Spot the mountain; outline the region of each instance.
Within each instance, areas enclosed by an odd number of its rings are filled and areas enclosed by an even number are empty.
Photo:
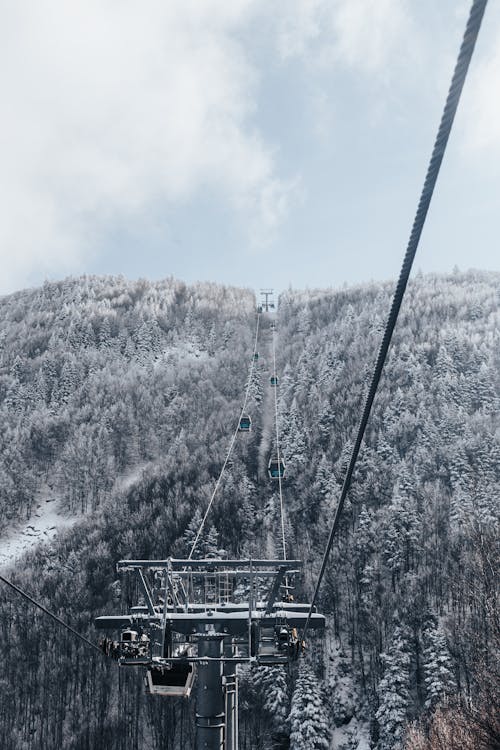
[[[419,276],[410,282],[318,603],[329,624],[324,640],[311,638],[306,659],[289,670],[244,669],[240,681],[240,748],[328,748],[391,750],[403,746],[405,733],[412,732],[411,747],[428,747],[418,718],[435,733],[446,732],[450,715],[465,733],[492,721],[485,706],[495,706],[495,654],[500,646],[497,588],[500,480],[500,326],[500,275],[458,272],[450,276]],[[51,505],[64,528],[11,564],[9,577],[94,641],[93,617],[125,609],[136,596],[129,582],[115,573],[117,559],[187,556],[196,520],[207,507],[236,425],[248,379],[256,326],[255,299],[251,291],[206,284],[188,286],[171,278],[157,283],[85,276],[0,298],[0,502],[3,538],[14,535]],[[286,292],[280,296],[275,332],[280,440],[288,474],[284,483],[285,533],[288,556],[304,560],[305,576],[297,595],[305,600],[311,595],[391,298],[392,284],[370,284],[337,291]],[[3,587],[0,591],[0,624],[3,646],[0,726],[5,750],[36,748],[75,750],[193,747],[193,709],[191,704],[144,697],[139,675],[99,656]],[[222,555],[263,557],[281,554],[279,496],[267,477],[267,460],[275,449],[272,424],[270,316],[262,316],[258,342],[259,358],[249,385],[252,432],[238,438],[200,544],[206,552],[212,544]]]

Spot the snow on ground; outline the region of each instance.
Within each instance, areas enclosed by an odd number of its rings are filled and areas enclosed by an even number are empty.
[[[112,493],[113,494],[118,491],[121,492],[126,491],[140,480],[148,469],[152,469],[155,465],[155,461],[146,461],[131,467],[124,473],[116,479],[114,485]]]
[[[12,563],[37,544],[51,541],[60,530],[67,529],[83,517],[79,514],[70,516],[62,514],[57,499],[51,497],[49,488],[44,487],[39,498],[35,511],[30,518],[22,523],[14,524],[0,539],[0,568],[6,567]],[[141,478],[145,470],[153,466],[153,462],[145,462],[131,468],[116,480],[113,492],[127,490]]]
[[[164,349],[160,358],[155,362],[156,366],[164,364],[164,360],[173,359],[173,360],[192,359],[202,360],[210,357],[207,351],[201,348],[194,342],[187,341],[179,344],[174,344]]]
[[[370,750],[369,725],[358,721],[356,717],[353,717],[348,724],[335,728],[332,734],[330,747],[334,750]]]
[[[57,500],[53,498],[40,501],[33,515],[25,522],[12,527],[4,537],[0,538],[0,568],[9,565],[36,544],[51,541],[59,530],[67,528],[76,522],[77,517],[71,517],[63,516],[59,510]]]
[[[326,632],[326,644],[328,655],[326,666],[326,682],[331,708],[331,714],[336,726],[331,737],[331,750],[370,750],[370,728],[355,683],[350,660],[332,633]]]

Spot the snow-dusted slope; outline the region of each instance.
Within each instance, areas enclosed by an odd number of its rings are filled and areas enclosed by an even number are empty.
[[[59,510],[57,501],[53,499],[47,499],[38,505],[29,520],[24,523],[13,526],[0,540],[0,569],[12,563],[24,553],[40,543],[45,543],[53,539],[59,530],[69,528],[78,518],[63,515]]]

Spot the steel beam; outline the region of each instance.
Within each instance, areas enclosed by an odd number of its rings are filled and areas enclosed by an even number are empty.
[[[156,613],[150,589],[145,579],[141,568],[138,568],[137,571],[138,576],[140,585],[146,602],[146,606],[149,614],[154,616]]]
[[[285,567],[288,573],[299,572],[303,566],[302,560],[253,560],[249,559],[243,560],[220,560],[216,559],[190,560],[169,558],[162,560],[122,560],[117,563],[117,571],[128,571],[140,568],[155,570],[170,570],[187,575],[196,571],[205,572],[224,569],[224,571],[234,569],[234,573],[241,574],[251,568],[261,576],[266,571],[275,575],[278,568]]]
[[[225,684],[225,745],[224,750],[238,750],[238,681],[234,654],[235,648],[232,637],[224,638],[224,653],[223,672]]]
[[[241,636],[247,633],[249,624],[249,611],[228,612],[211,610],[203,612],[173,612],[168,614],[166,621],[171,627],[173,631],[187,635],[191,635],[198,626],[205,626],[216,625],[218,630],[228,632],[235,636]],[[136,625],[144,627],[153,623],[160,624],[162,619],[160,615],[150,616],[142,614],[134,616],[102,616],[95,619],[96,628],[116,630]],[[262,627],[274,627],[277,617],[284,621],[291,627],[302,628],[307,620],[307,613],[301,611],[283,610],[277,610],[272,614],[266,615],[254,610],[250,616],[250,621],[255,622]],[[325,616],[316,613],[311,616],[309,628],[321,630],[325,628]]]

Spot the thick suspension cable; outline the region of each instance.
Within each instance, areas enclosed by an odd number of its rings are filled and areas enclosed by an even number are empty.
[[[277,382],[275,340],[275,329],[273,329],[272,334],[273,369],[274,389],[275,432],[277,461],[278,467],[278,481],[280,506],[281,528],[282,546],[283,560],[287,559],[285,535],[284,508],[282,486],[280,445],[279,434],[278,411]]]
[[[219,488],[237,437],[241,420],[246,411],[246,407],[252,382],[256,356],[260,321],[260,313],[257,313],[257,318],[253,351],[249,371],[249,375],[244,397],[243,403],[235,430],[232,436],[226,456],[204,515],[187,559],[191,560],[198,542],[200,538],[210,511]]]
[[[339,501],[336,508],[333,521],[302,637],[305,639],[310,619],[324,574],[334,538],[337,532],[345,500],[349,490],[353,473],[392,337],[427,214],[464,84],[488,0],[474,0],[471,9],[434,146],[407,247],[380,348],[349,464],[342,487]]]
[[[56,615],[48,610],[41,604],[9,580],[4,577],[5,576],[0,575],[0,580],[52,619],[82,641],[88,646],[98,651],[102,655],[103,653],[99,646],[94,643],[77,631],[71,626]]]

